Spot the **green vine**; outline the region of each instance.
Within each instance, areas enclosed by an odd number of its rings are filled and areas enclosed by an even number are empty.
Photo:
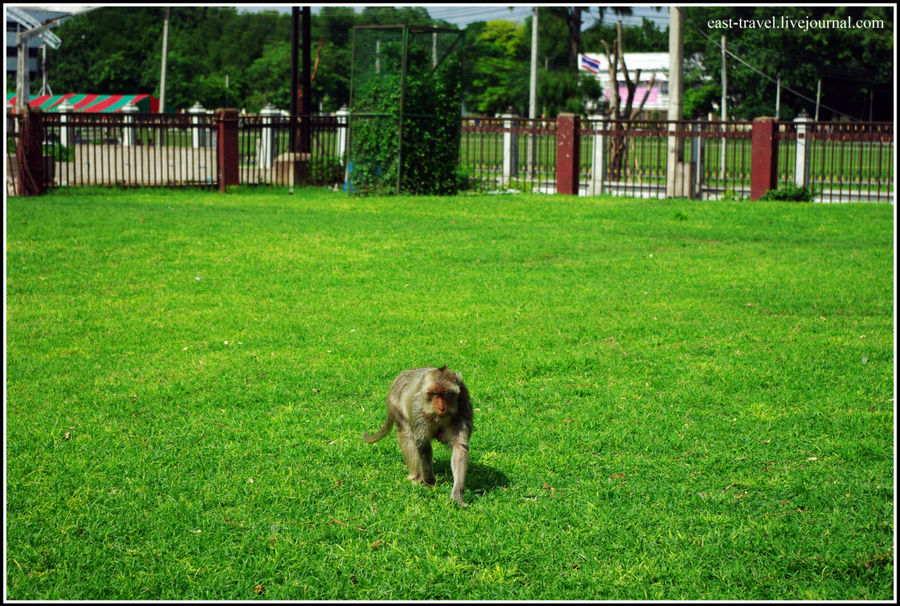
[[[354,95],[351,120],[351,153],[350,190],[362,194],[406,193],[428,195],[456,194],[463,178],[458,168],[462,92],[461,87],[461,59],[457,53],[450,53],[437,66],[430,48],[411,42],[407,51],[405,80],[400,69],[394,72],[372,75]],[[378,49],[384,65],[402,65],[402,44],[396,41],[384,44]]]

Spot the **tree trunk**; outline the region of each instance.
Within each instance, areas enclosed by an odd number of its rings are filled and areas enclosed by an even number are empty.
[[[637,108],[632,110],[637,87],[640,80],[640,69],[636,70],[634,82],[631,79],[624,58],[624,51],[622,41],[622,23],[617,21],[617,37],[613,44],[612,53],[606,41],[601,41],[605,49],[607,59],[610,84],[610,117],[614,121],[624,118],[627,122],[612,124],[613,130],[628,130],[643,108],[649,96],[650,91],[655,82],[655,74],[652,74],[647,88]],[[607,173],[611,180],[617,181],[624,177],[622,167],[627,164],[628,148],[626,135],[617,134],[611,137],[611,144],[609,166]],[[617,73],[620,67],[623,75],[627,91],[624,108],[624,112],[619,106],[619,101]]]
[[[567,22],[570,34],[569,39],[569,55],[568,64],[569,70],[577,73],[578,67],[578,56],[580,48],[581,12],[584,7],[570,7],[567,13]]]

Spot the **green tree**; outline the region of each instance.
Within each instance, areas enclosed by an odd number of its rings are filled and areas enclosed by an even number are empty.
[[[588,101],[598,101],[602,93],[596,79],[578,71],[577,56],[584,41],[592,49],[601,47],[599,41],[610,28],[604,28],[603,23],[607,8],[596,6],[596,14],[586,7],[542,7],[539,14],[539,44],[538,55],[541,62],[538,78],[538,92],[540,112],[551,117],[561,112],[585,113]],[[612,7],[611,12],[618,16],[631,15],[631,9],[627,7]],[[592,18],[594,23],[582,33],[581,29],[582,20]],[[529,38],[532,20],[529,16],[526,25]],[[636,28],[624,28],[628,31]]]
[[[208,108],[231,106],[257,112],[267,103],[286,110],[290,105],[290,47],[292,35],[290,14],[276,11],[240,12],[230,7],[197,7],[173,6],[170,13],[166,90],[167,104],[184,110],[197,102]],[[68,19],[57,31],[64,43],[60,49],[49,53],[50,76],[53,89],[72,92],[159,94],[163,7],[106,7]],[[531,29],[530,17],[523,26],[510,21],[476,22],[466,27],[463,80],[465,106],[469,111],[491,115],[505,111],[511,106],[520,115],[527,114]],[[349,103],[353,34],[354,25],[401,24],[456,27],[430,17],[425,7],[370,6],[358,14],[350,6],[330,6],[311,16],[313,62],[321,39],[318,68],[312,88],[314,108],[333,111]],[[596,40],[604,30],[602,9],[578,10],[556,7],[542,7],[539,55],[539,109],[552,116],[561,111],[582,111],[587,100],[597,98],[596,83],[570,68],[572,27],[577,19],[595,20],[580,36],[587,49],[597,49]],[[641,27],[625,28],[626,49],[655,50],[663,34],[647,21]]]
[[[471,111],[487,115],[502,113],[512,106],[519,115],[527,115],[528,91],[528,55],[530,42],[526,37],[526,27],[507,20],[473,23],[466,29],[466,50],[464,54],[467,59],[464,81],[466,107]]]
[[[668,52],[668,28],[659,29],[653,21],[644,17],[640,26],[623,27],[623,45],[627,52]],[[585,30],[582,34],[582,46],[585,52],[602,53],[602,40],[611,41],[616,38],[616,23],[609,23],[597,22]]]
[[[353,27],[356,22],[356,15],[352,7],[322,7],[318,15],[313,18],[311,28],[313,40],[323,40],[322,48],[319,54],[319,64],[315,79],[312,85],[314,98],[322,103],[323,110],[332,112],[349,103],[350,85],[350,67],[352,60],[352,43]]]
[[[830,7],[805,7],[761,8],[749,7],[685,8],[684,46],[686,55],[697,52],[702,55],[703,76],[708,83],[715,83],[716,93],[697,106],[699,112],[705,110],[720,96],[721,51],[718,45],[723,31],[727,37],[727,48],[764,75],[733,58],[727,60],[729,116],[747,119],[763,115],[774,115],[777,75],[782,74],[781,117],[790,119],[804,109],[811,115],[814,111],[817,79],[822,78],[822,103],[836,110],[822,108],[819,119],[828,119],[846,115],[868,120],[871,100],[874,119],[890,119],[893,113],[893,13],[889,7],[835,6]],[[773,17],[791,19],[797,24],[830,19],[850,19],[851,28],[814,26],[733,28],[726,30],[716,29],[708,24],[723,19],[741,19],[764,20]],[[870,27],[856,27],[856,21],[870,19]],[[786,88],[796,90],[812,101],[805,100],[789,92]],[[879,20],[884,26],[876,27]]]
[[[134,7],[125,9],[116,7],[102,8],[67,19],[56,31],[62,42],[58,50],[48,50],[48,75],[54,89],[68,92],[117,93],[152,93],[158,84],[159,62],[153,68],[151,58],[154,49],[160,45],[162,28],[162,9]],[[156,73],[156,79],[147,76],[151,73]]]

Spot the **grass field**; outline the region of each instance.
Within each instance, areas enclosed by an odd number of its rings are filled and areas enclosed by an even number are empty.
[[[353,198],[329,190],[238,189],[232,192],[71,190],[7,201],[6,597],[14,600],[327,599],[678,599],[890,600],[894,595],[894,476],[893,207],[524,196]],[[476,407],[465,511],[450,500],[449,453],[436,447],[436,487],[410,484],[395,439],[366,446],[359,436],[381,424],[389,382],[402,368],[445,364],[463,373]]]

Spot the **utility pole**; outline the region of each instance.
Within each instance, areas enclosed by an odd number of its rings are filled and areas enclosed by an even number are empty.
[[[42,85],[39,95],[52,95],[52,91],[49,86],[46,62],[47,45],[45,41],[41,46],[42,58],[41,66],[42,76]]]
[[[529,118],[532,119],[536,118],[537,98],[537,72],[538,50],[538,29],[539,11],[538,7],[532,7],[532,30],[531,53],[530,76],[529,103]]]
[[[28,67],[28,51],[30,41],[37,36],[41,36],[42,42],[44,83],[41,94],[48,90],[46,71],[46,47],[48,43],[55,49],[59,48],[61,40],[49,30],[58,26],[65,16],[58,17],[42,24],[25,11],[15,7],[6,6],[7,15],[29,29],[16,33],[17,61],[16,88],[16,103],[17,113],[22,113],[30,101],[30,81]]]
[[[726,51],[726,36],[722,34],[721,39],[721,118],[723,122],[727,121],[727,74]]]
[[[311,8],[303,5],[302,10],[302,89],[303,93],[300,111],[304,117],[301,123],[301,130],[300,151],[304,153],[310,152],[310,142],[309,117],[312,112],[311,91]]]
[[[164,22],[162,48],[161,70],[160,85],[159,113],[165,113],[165,86],[166,74],[167,52],[167,43],[169,16],[169,7],[166,7],[164,11]]]
[[[722,129],[723,133],[728,129],[724,123],[727,121],[727,84],[726,35],[721,35],[721,86],[722,90],[721,95],[721,111]],[[721,145],[720,156],[720,178],[724,179],[725,174],[726,152],[725,138],[723,137]]]
[[[539,7],[532,7],[532,31],[531,54],[530,77],[529,102],[529,119],[533,120],[536,118],[537,104],[537,72],[538,50],[538,31]],[[533,133],[529,138],[529,174],[534,176],[536,156],[535,136]]]
[[[780,107],[781,85],[781,78],[780,74],[777,74],[777,86],[776,93],[775,112],[775,116],[776,120],[780,119]]]
[[[819,120],[819,111],[821,95],[821,77],[817,83],[817,91],[816,100],[815,115],[814,120],[817,121]]]
[[[300,11],[299,6],[292,6],[292,13],[291,65],[290,80],[291,91],[290,106],[289,110],[291,115],[292,125],[289,134],[289,147],[291,152],[297,151],[297,116],[299,112],[299,55],[298,57],[299,47]]]
[[[17,113],[24,113],[24,109],[29,105],[30,97],[30,86],[28,66],[28,44],[31,37],[26,35],[26,32],[21,32],[17,34],[17,65],[16,98]]]
[[[673,197],[680,196],[683,192],[676,192],[676,175],[681,167],[683,160],[683,145],[681,139],[673,134],[678,127],[674,122],[682,119],[682,17],[680,9],[670,6],[669,11],[670,22],[669,27],[669,104],[667,117],[669,121],[669,133],[667,147],[667,164],[666,197]]]

